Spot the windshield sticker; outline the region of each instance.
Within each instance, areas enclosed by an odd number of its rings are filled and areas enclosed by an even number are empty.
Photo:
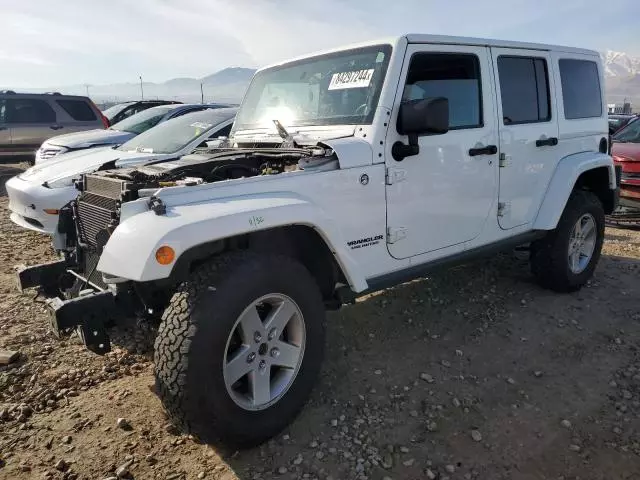
[[[333,74],[328,90],[334,90],[356,88],[364,88],[369,86],[375,69],[369,69],[367,70],[362,70],[337,73]]]

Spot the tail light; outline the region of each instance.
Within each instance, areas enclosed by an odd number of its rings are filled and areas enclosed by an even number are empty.
[[[88,99],[94,108],[99,114],[104,127],[106,129],[110,127],[110,123],[107,117],[105,117],[101,111],[95,104],[92,100]]]
[[[100,113],[101,119],[105,129],[106,129],[110,127],[110,123],[107,117]]]

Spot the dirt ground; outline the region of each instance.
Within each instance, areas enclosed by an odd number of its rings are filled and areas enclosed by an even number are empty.
[[[100,480],[116,477],[142,479],[441,479],[640,479],[640,231],[609,228],[602,259],[592,282],[578,294],[560,295],[537,288],[521,255],[509,254],[442,273],[372,295],[328,317],[327,353],[322,374],[309,404],[287,431],[258,449],[239,452],[216,450],[172,429],[152,389],[152,356],[153,328],[133,325],[113,332],[114,351],[102,358],[85,350],[75,338],[58,340],[49,333],[43,302],[32,292],[21,294],[14,289],[13,265],[34,264],[52,258],[48,238],[15,227],[8,219],[6,196],[0,199],[0,349],[20,350],[19,361],[0,370],[0,479],[77,479]]]

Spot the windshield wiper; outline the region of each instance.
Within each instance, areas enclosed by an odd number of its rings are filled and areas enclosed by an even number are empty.
[[[293,137],[277,119],[274,119],[273,122],[276,128],[278,133],[281,137],[283,139],[283,143],[281,144],[281,148],[297,148],[296,142]]]

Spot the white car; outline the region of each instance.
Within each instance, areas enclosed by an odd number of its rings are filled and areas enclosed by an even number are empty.
[[[149,108],[126,118],[106,129],[98,129],[61,135],[50,138],[43,143],[36,153],[35,164],[39,164],[53,159],[60,154],[91,148],[120,145],[161,123],[180,116],[202,110],[232,107],[234,105],[222,104],[168,104]]]
[[[74,183],[83,174],[101,169],[105,166],[116,168],[174,159],[189,153],[209,139],[228,136],[237,108],[223,108],[206,110],[187,114],[165,122],[137,136],[116,148],[106,147],[89,149],[63,154],[55,159],[32,167],[8,181],[6,187],[9,199],[10,218],[15,223],[25,228],[48,234],[54,233],[58,220],[59,210],[78,195]]]

